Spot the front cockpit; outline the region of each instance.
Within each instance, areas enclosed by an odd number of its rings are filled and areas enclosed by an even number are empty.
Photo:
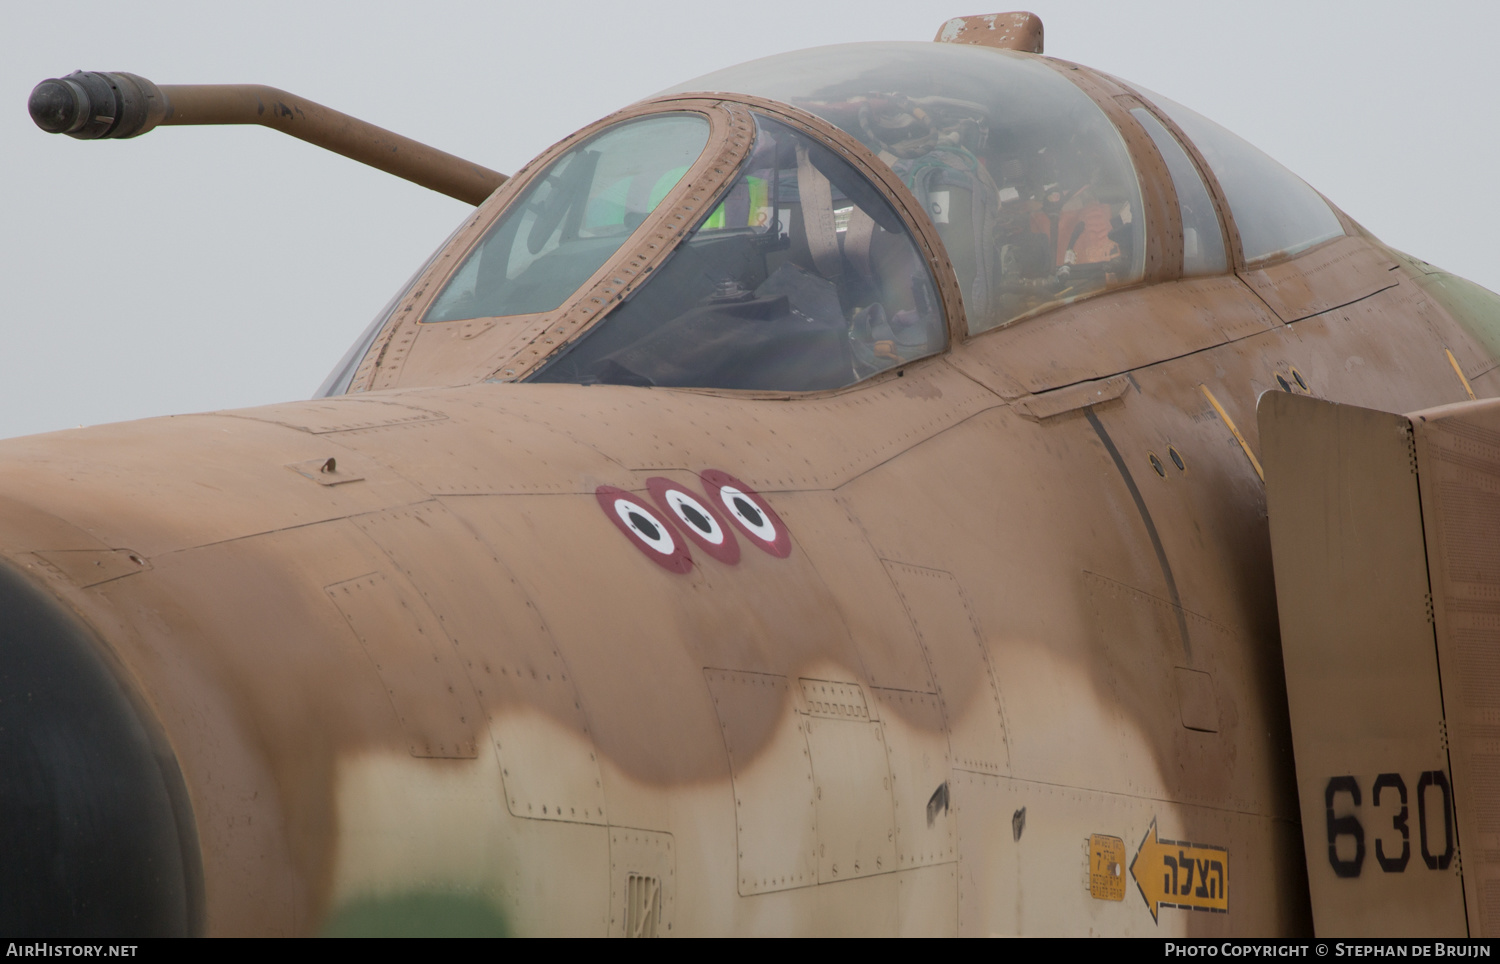
[[[820,48],[779,55],[698,77],[593,125],[550,150],[495,193],[414,280],[325,386],[324,394],[418,385],[530,381],[796,393],[838,390],[947,349],[954,343],[1111,290],[1266,264],[1343,235],[1347,226],[1315,191],[1257,150],[1186,108],[1113,78],[1034,54],[949,43],[877,43]]]
[[[532,380],[798,392],[841,388],[882,370],[938,352],[947,344],[945,320],[930,269],[910,231],[880,189],[832,149],[787,124],[756,113],[752,153],[713,211],[682,241],[653,277],[591,332],[547,362]]]

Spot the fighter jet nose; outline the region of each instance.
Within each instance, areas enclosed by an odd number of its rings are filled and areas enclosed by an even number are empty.
[[[177,763],[106,663],[101,648],[88,631],[56,603],[9,568],[0,565],[0,933],[41,937],[186,935],[200,931],[201,875],[195,833]]]

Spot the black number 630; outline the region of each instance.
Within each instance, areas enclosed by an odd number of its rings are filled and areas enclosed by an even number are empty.
[[[1429,770],[1420,775],[1416,788],[1417,819],[1420,849],[1428,869],[1446,870],[1450,865],[1456,849],[1454,834],[1450,783],[1442,770]],[[1366,854],[1365,831],[1356,814],[1335,815],[1335,800],[1341,794],[1349,795],[1353,807],[1359,808],[1363,801],[1358,780],[1353,776],[1338,776],[1329,779],[1324,793],[1326,812],[1329,863],[1340,878],[1359,877]],[[1399,833],[1399,843],[1393,838],[1389,850],[1384,839],[1375,839],[1376,860],[1384,873],[1402,873],[1406,868],[1411,855],[1407,785],[1399,773],[1381,773],[1373,783],[1372,807],[1381,807],[1383,791],[1394,791],[1396,811],[1391,820],[1391,828]],[[1434,854],[1430,847],[1427,814],[1429,790],[1436,790],[1441,794],[1444,846],[1440,853]],[[1353,838],[1354,855],[1346,859],[1340,857],[1338,846],[1340,837]]]

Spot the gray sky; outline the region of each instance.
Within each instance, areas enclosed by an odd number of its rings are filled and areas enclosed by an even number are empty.
[[[0,280],[7,295],[0,355],[0,437],[134,418],[307,398],[370,318],[465,214],[466,206],[269,131],[252,128],[164,128],[133,141],[86,143],[38,132],[27,117],[24,101],[37,81],[76,69],[133,71],[160,83],[266,82],[507,173],[553,142],[620,106],[708,70],[790,49],[859,40],[928,40],[950,15],[995,11],[883,0],[768,0],[730,5],[687,2],[528,4],[429,2],[422,4],[63,2],[0,7]],[[1500,290],[1500,206],[1493,91],[1500,88],[1500,61],[1490,48],[1500,29],[1500,3],[1326,3],[1074,2],[1031,3],[1046,25],[1046,53],[1106,70],[1192,106],[1278,158],[1388,243]]]

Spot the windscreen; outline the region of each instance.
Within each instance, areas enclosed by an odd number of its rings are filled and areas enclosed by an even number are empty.
[[[697,114],[669,113],[620,123],[561,156],[514,201],[441,292],[423,321],[434,322],[546,312],[557,308],[611,257],[688,170],[707,144],[709,122]]]
[[[874,184],[818,141],[758,114],[753,152],[717,206],[645,285],[531,380],[547,382],[599,383],[800,392],[839,388],[944,348],[946,325],[929,266],[895,210]]]

